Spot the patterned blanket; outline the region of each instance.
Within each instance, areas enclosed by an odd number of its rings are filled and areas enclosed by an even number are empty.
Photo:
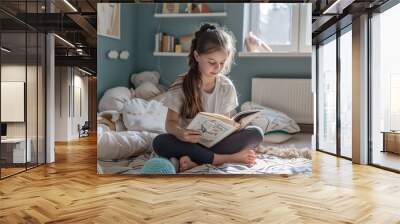
[[[179,174],[276,174],[282,175],[306,174],[312,172],[312,159],[308,156],[304,155],[311,155],[311,150],[309,144],[310,135],[303,135],[299,134],[292,140],[284,144],[277,144],[273,145],[269,144],[268,148],[273,150],[265,150],[257,154],[256,165],[251,166],[240,164],[228,163],[217,167],[209,164],[198,166]],[[144,154],[130,159],[107,161],[98,160],[97,165],[99,174],[139,174],[145,162],[151,158],[157,156],[153,153],[146,153]],[[293,159],[293,154],[276,154],[277,150],[291,152],[297,150],[297,148],[299,153]],[[283,159],[282,155],[287,155],[287,157]]]
[[[251,166],[240,164],[228,163],[217,167],[209,164],[198,166],[179,174],[284,174],[289,175],[307,173],[311,173],[312,169],[312,160],[304,158],[297,158],[287,159],[265,154],[258,154],[255,165]],[[142,155],[132,159],[115,161],[98,161],[98,174],[139,174],[145,162],[156,155],[152,154],[150,155]]]

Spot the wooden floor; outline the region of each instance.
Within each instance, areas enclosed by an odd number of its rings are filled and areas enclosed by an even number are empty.
[[[0,181],[0,223],[178,223],[349,223],[400,223],[400,175],[368,166],[353,165],[347,160],[339,159],[319,152],[314,155],[314,172],[310,175],[300,175],[291,177],[273,176],[200,177],[168,177],[100,176],[96,175],[96,138],[86,138],[81,141],[68,144],[57,144],[56,163],[40,167]]]
[[[382,152],[378,150],[375,150],[373,156],[373,163],[379,165],[393,169],[398,170],[400,170],[400,154],[396,154],[391,152]]]
[[[1,169],[1,176],[2,178],[5,177],[21,172],[26,170],[26,168],[25,167],[21,168],[23,167],[13,168],[7,168],[9,167],[5,168],[4,167],[2,168]]]

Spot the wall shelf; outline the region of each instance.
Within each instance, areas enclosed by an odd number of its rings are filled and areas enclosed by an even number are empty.
[[[261,52],[257,53],[253,52],[239,52],[238,55],[240,57],[311,57],[312,55],[310,51],[310,53],[302,52]]]
[[[301,53],[287,52],[289,53],[282,52],[278,52],[270,53],[272,52],[260,53],[240,52],[239,52],[238,56],[241,57],[311,57],[311,53]],[[153,52],[153,56],[167,56],[184,57],[188,56],[189,53],[187,52]]]
[[[153,52],[153,56],[169,56],[184,57],[188,56],[190,54],[187,52],[178,52],[180,53],[176,52]]]
[[[158,13],[154,14],[154,17],[157,18],[182,18],[182,17],[186,18],[205,17],[226,17],[228,13],[224,12],[213,12],[211,13],[174,13],[166,14]]]

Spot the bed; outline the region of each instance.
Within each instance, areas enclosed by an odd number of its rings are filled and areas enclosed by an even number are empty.
[[[279,144],[275,144],[263,142],[257,150],[257,155],[256,164],[252,166],[231,163],[216,167],[209,164],[199,166],[178,174],[284,174],[289,175],[310,173],[312,170],[312,161],[310,157],[303,155],[287,158],[277,155],[261,149],[269,148],[294,151],[302,149],[309,152],[311,147],[312,127],[312,100],[311,89],[308,85],[308,80],[282,79],[274,79],[258,78],[253,80],[252,85],[252,101],[265,105],[272,106],[279,109],[293,117],[300,125],[302,131],[296,134],[288,141]],[[129,145],[137,141],[141,142],[141,149],[135,155],[125,159],[98,159],[97,165],[97,170],[99,174],[140,174],[141,169],[146,161],[157,156],[153,151],[151,145],[152,139],[161,132],[142,131],[120,132],[111,132],[105,127],[99,124],[98,139],[104,138],[104,133],[107,138],[114,138],[120,141],[113,145]],[[271,92],[280,94],[280,98],[274,97],[270,98],[266,97],[257,97],[267,93],[260,93],[261,90],[266,90],[265,85],[270,85],[268,94],[274,95]],[[279,89],[273,82],[280,82]],[[98,141],[98,147],[102,148],[102,143]],[[308,95],[306,90],[311,91]],[[295,104],[292,102],[301,102]],[[299,94],[302,90],[303,94]]]

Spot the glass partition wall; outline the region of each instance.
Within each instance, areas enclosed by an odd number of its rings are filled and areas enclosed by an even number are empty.
[[[317,150],[348,159],[352,159],[352,49],[352,27],[349,25],[323,41],[317,46],[317,86],[318,90],[317,103]]]
[[[0,41],[1,51],[0,62],[1,102],[0,109],[1,133],[0,156],[0,179],[4,178],[37,166],[45,162],[45,78],[45,61],[46,57],[45,44],[45,34],[9,15],[5,11],[0,11],[0,19],[5,22],[0,22]],[[39,10],[37,6],[27,5],[23,2],[19,2],[18,6],[26,12],[36,12],[34,10]]]

